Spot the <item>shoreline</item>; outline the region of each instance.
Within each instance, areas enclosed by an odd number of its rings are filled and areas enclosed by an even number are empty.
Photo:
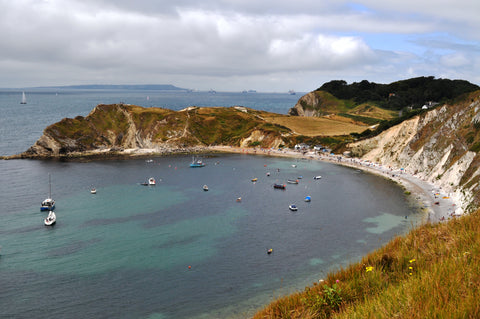
[[[214,153],[231,153],[280,157],[299,158],[329,162],[335,164],[362,170],[391,180],[397,183],[409,192],[415,202],[423,209],[427,210],[426,222],[441,222],[463,214],[460,208],[463,203],[450,197],[449,194],[442,193],[439,186],[429,183],[407,173],[402,169],[386,167],[381,165],[355,158],[345,157],[341,155],[319,154],[313,151],[306,151],[302,152],[290,149],[282,150],[231,146],[218,146],[203,146],[179,148],[155,148],[147,149],[143,148],[125,149],[106,149],[84,152],[72,153],[61,156],[28,156],[24,153],[7,156],[0,156],[0,159],[9,160],[18,159],[62,160],[83,161],[96,160],[100,159],[104,160],[116,158],[133,158],[157,156],[182,155]]]
[[[304,158],[327,162],[357,169],[386,178],[397,183],[410,193],[411,198],[418,204],[421,209],[425,209],[427,213],[425,217],[425,222],[439,222],[448,220],[454,217],[463,215],[455,211],[462,205],[447,194],[442,193],[440,187],[422,180],[414,176],[407,173],[403,169],[389,168],[356,158],[349,158],[339,155],[319,155],[314,152],[308,152],[304,153],[288,149],[283,151],[268,149],[256,149],[227,146],[212,146],[208,148],[212,151],[228,153],[239,153],[253,155],[260,155],[281,157]]]

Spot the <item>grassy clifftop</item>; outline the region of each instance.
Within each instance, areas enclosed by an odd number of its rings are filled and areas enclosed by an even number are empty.
[[[353,132],[360,133],[366,129],[366,125],[359,125],[353,121],[339,121],[335,119],[300,118],[241,107],[190,107],[180,111],[158,108],[146,108],[133,105],[113,104],[111,105],[99,105],[86,117],[67,118],[47,127],[42,136],[32,147],[20,156],[25,157],[54,157],[69,156],[73,154],[88,155],[87,153],[109,150],[116,151],[124,149],[147,149],[168,150],[215,145],[226,145],[247,147],[252,146],[269,147],[292,146],[300,140],[321,136],[347,135]]]
[[[478,300],[480,293],[480,213],[476,212],[470,215],[439,224],[422,226],[410,232],[407,236],[396,238],[380,249],[366,256],[359,262],[326,277],[323,282],[315,283],[303,291],[287,297],[280,298],[254,316],[254,319],[271,318],[311,319],[316,318],[470,318],[480,318],[480,307]]]

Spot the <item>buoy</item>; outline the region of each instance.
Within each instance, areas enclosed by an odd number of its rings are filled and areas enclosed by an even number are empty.
[[[191,269],[191,266],[189,264],[188,269]]]

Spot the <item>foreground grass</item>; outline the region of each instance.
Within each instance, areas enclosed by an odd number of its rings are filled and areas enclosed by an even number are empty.
[[[314,284],[303,291],[277,300],[255,315],[254,319],[265,318],[399,318],[480,318],[480,210],[470,215],[437,224],[427,224],[411,231],[408,235],[395,238],[383,247],[365,257],[359,262],[337,272],[329,274],[324,282]]]

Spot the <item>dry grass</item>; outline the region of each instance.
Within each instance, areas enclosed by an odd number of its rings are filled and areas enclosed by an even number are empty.
[[[276,115],[263,116],[267,122],[284,126],[290,129],[297,134],[307,136],[330,136],[347,135],[351,133],[360,133],[367,129],[367,126],[355,124],[352,120],[340,117],[329,118],[323,117],[319,118],[315,117],[304,117]]]
[[[281,298],[256,314],[254,318],[400,318],[480,318],[480,237],[480,212],[444,223],[432,225],[428,224],[414,230],[404,237],[397,237],[380,249],[364,257],[362,261],[336,273],[329,274],[324,283],[307,287],[304,292]]]

